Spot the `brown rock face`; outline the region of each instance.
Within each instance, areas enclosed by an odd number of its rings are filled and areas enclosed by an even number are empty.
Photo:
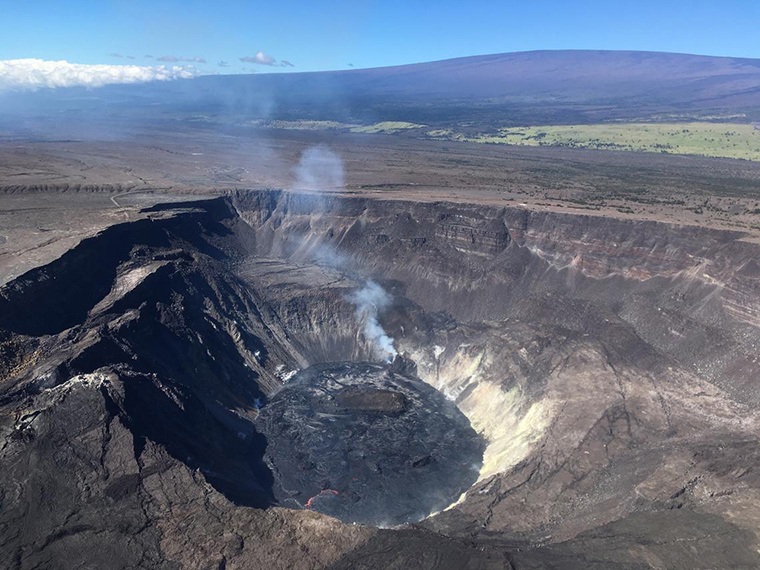
[[[452,214],[448,215],[442,215],[435,225],[435,239],[440,242],[450,243],[455,249],[475,254],[490,255],[498,254],[509,245],[510,237],[506,227],[497,220],[487,220],[479,217]],[[417,239],[421,244],[427,242],[427,237],[422,237]]]

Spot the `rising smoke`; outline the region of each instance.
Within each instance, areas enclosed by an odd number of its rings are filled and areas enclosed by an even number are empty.
[[[391,304],[391,296],[379,285],[375,282],[370,280],[360,289],[349,295],[349,300],[355,305],[357,322],[362,328],[363,333],[371,348],[374,357],[391,363],[398,353],[393,345],[393,340],[385,331],[378,321],[378,312]]]
[[[376,281],[368,280],[362,288],[350,294],[347,299],[355,305],[355,316],[365,338],[370,346],[374,358],[391,363],[398,353],[393,345],[393,339],[388,335],[378,321],[379,312],[390,305],[392,298]],[[340,156],[326,146],[315,146],[304,151],[298,164],[294,170],[296,178],[296,189],[320,193],[326,190],[343,189],[345,179],[343,162]],[[310,251],[312,258],[333,267],[349,270],[350,261],[329,243],[320,243]]]
[[[325,146],[313,146],[305,151],[295,169],[296,181],[295,188],[301,190],[320,191],[342,189],[344,185],[344,171],[343,162],[339,155]]]

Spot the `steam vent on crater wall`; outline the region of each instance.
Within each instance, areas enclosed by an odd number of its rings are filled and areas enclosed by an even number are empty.
[[[179,569],[671,570],[760,569],[760,163],[752,159],[760,74],[757,60],[630,52],[529,52],[379,69],[326,73],[231,75],[125,85],[0,93],[0,521],[0,569],[138,568]]]

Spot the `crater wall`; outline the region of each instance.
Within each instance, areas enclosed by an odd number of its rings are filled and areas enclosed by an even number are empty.
[[[415,359],[421,377],[453,400],[488,441],[480,483],[461,504],[429,522],[432,527],[490,536],[506,532],[536,539],[535,528],[566,540],[602,521],[612,522],[642,509],[693,506],[726,515],[735,499],[724,500],[744,484],[729,475],[703,477],[699,450],[719,433],[733,441],[755,440],[751,426],[755,424],[758,396],[753,387],[760,371],[755,353],[759,338],[754,315],[758,309],[757,246],[736,233],[693,227],[473,205],[370,200],[361,198],[252,192],[236,194],[233,202],[255,231],[257,256],[343,268],[384,284],[397,302],[381,318],[398,349]],[[726,465],[742,465],[741,456],[728,451]]]
[[[83,241],[56,261],[26,273],[0,288],[0,466],[0,555],[21,568],[83,560],[122,559],[128,564],[253,567],[264,559],[268,567],[388,567],[390,545],[406,561],[421,549],[449,554],[419,564],[429,568],[461,567],[463,559],[476,568],[595,567],[624,562],[632,567],[706,567],[719,553],[730,567],[758,566],[760,491],[758,428],[758,246],[735,232],[477,205],[426,203],[267,191],[240,191],[226,198],[146,208],[135,221],[115,225]],[[383,531],[347,526],[312,512],[278,509],[274,481],[263,459],[267,444],[254,426],[260,410],[298,370],[328,362],[373,360],[375,342],[354,294],[371,282],[386,293],[387,301],[375,303],[371,315],[419,377],[453,402],[487,443],[477,482],[458,503],[414,527]],[[209,528],[224,538],[209,540]]]

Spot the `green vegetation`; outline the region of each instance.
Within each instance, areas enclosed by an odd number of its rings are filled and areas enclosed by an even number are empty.
[[[424,133],[429,137],[433,138],[437,138],[450,139],[454,137],[454,131],[450,129],[439,129],[435,130],[431,130]]]
[[[412,129],[424,128],[425,125],[407,122],[397,121],[387,121],[365,126],[354,126],[350,128],[350,131],[356,133],[392,133]]]
[[[248,126],[289,130],[330,130],[347,131],[355,133],[379,133],[390,134],[412,129],[417,129],[424,128],[425,125],[399,121],[386,121],[368,125],[364,125],[353,123],[343,123],[335,121],[319,120],[307,120],[275,120],[265,121],[257,120],[248,122]]]
[[[492,134],[468,135],[454,134],[449,136],[454,140],[484,143],[535,146],[558,146],[563,147],[682,154],[755,160],[760,160],[760,130],[748,124],[708,123],[615,123],[608,124],[542,126],[528,127],[503,128]],[[434,138],[440,138],[440,131],[427,133]]]
[[[249,126],[293,130],[325,130],[372,134],[392,134],[419,130],[419,135],[430,139],[527,146],[545,146],[691,155],[760,161],[760,129],[750,124],[708,122],[668,123],[647,122],[536,126],[497,128],[489,132],[478,132],[463,124],[450,128],[426,129],[426,125],[402,121],[385,121],[367,125],[321,120],[305,120],[292,120],[250,121]]]

